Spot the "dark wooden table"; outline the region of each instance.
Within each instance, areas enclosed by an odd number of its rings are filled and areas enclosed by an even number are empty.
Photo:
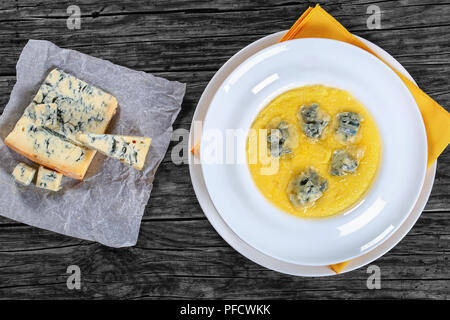
[[[0,299],[15,298],[67,299],[72,298],[125,298],[129,299],[156,298],[280,298],[284,299],[335,298],[449,298],[450,286],[449,254],[450,232],[450,147],[439,158],[436,178],[430,199],[419,221],[399,245],[374,263],[381,268],[381,290],[369,290],[366,285],[367,267],[340,276],[320,278],[303,278],[284,275],[264,268],[246,259],[231,248],[215,231],[204,216],[192,188],[187,165],[175,165],[169,160],[173,142],[157,173],[153,191],[145,212],[137,245],[131,248],[115,249],[42,230],[0,217]],[[4,107],[15,82],[15,66],[21,51],[28,39],[47,39],[62,47],[74,49],[131,68],[187,83],[187,90],[182,109],[174,127],[188,129],[198,100],[207,83],[222,64],[241,48],[266,35],[288,28],[312,2],[279,0],[232,0],[210,1],[180,0],[129,1],[81,0],[74,1],[26,0],[6,1],[0,0],[0,107]],[[322,6],[352,32],[383,47],[402,63],[416,80],[421,88],[450,111],[450,1],[428,0],[425,5],[422,0],[386,1],[350,1],[321,1]],[[381,29],[369,30],[367,26],[367,8],[372,3],[382,8]],[[67,290],[68,265],[77,265],[82,269],[81,290]],[[81,9],[81,29],[69,30],[66,24],[68,7],[74,3]]]

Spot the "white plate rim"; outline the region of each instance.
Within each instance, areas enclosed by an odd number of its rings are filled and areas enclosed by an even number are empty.
[[[329,265],[356,258],[372,249],[386,239],[402,225],[416,203],[425,179],[427,164],[427,137],[423,119],[414,97],[394,71],[372,54],[354,45],[339,41],[319,38],[306,38],[279,43],[262,50],[246,60],[229,75],[219,88],[212,100],[205,119],[200,149],[200,161],[207,163],[202,165],[203,175],[210,196],[219,213],[232,230],[248,243],[266,254],[291,263],[314,265]],[[246,135],[238,135],[237,162],[228,162],[224,165],[212,160],[211,155],[227,154],[225,144],[220,144],[220,153],[211,152],[212,141],[217,138],[218,131],[223,134],[230,128],[249,128],[260,110],[277,95],[298,86],[311,83],[328,83],[328,85],[347,88],[367,106],[379,124],[383,147],[383,155],[378,177],[363,199],[353,208],[340,215],[319,221],[314,219],[298,219],[278,208],[264,197],[255,185],[246,162],[245,149]],[[392,135],[392,124],[405,123],[401,130]],[[361,61],[367,68],[354,68],[355,61]],[[403,110],[399,113],[392,109],[394,103]],[[275,75],[279,81],[264,82]],[[244,103],[249,103],[251,108],[241,108]],[[310,74],[312,61],[316,71]],[[341,57],[341,63],[336,64],[336,56]],[[404,192],[397,194],[397,188],[404,188]],[[385,116],[388,109],[393,118]],[[263,84],[265,89],[254,90]],[[413,137],[415,144],[407,143]],[[241,193],[246,193],[244,202]],[[407,167],[402,166],[404,162],[408,163]],[[314,48],[312,52],[305,48]],[[316,50],[322,54],[315,55]]]
[[[304,266],[285,262],[266,255],[260,252],[241,240],[225,223],[213,205],[205,186],[201,171],[200,165],[195,163],[195,158],[190,153],[189,158],[189,168],[194,190],[205,215],[216,230],[233,248],[251,260],[263,266],[276,271],[288,274],[304,276],[322,276],[335,274],[326,266]],[[208,99],[212,98],[215,92],[227,75],[238,65],[247,58],[263,48],[277,42],[286,31],[282,31],[267,36],[252,43],[238,52],[223,65],[210,81],[200,99],[194,114],[189,140],[190,146],[195,145],[194,128],[194,122],[203,119],[209,106]],[[353,270],[373,261],[387,252],[401,240],[412,227],[420,215],[428,199],[434,179],[436,164],[434,164],[428,169],[426,180],[422,189],[420,197],[411,213],[398,230],[382,243],[372,250],[359,257],[352,260],[345,269],[344,273]],[[385,51],[366,40],[358,37],[362,41],[394,67],[410,79],[414,81],[404,68],[392,57]]]

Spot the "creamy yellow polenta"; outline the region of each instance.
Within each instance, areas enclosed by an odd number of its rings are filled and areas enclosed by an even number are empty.
[[[376,175],[381,156],[381,140],[376,124],[367,110],[347,91],[320,85],[312,85],[294,89],[282,94],[269,103],[258,115],[252,125],[247,142],[247,158],[251,175],[257,187],[268,200],[281,209],[292,214],[303,217],[326,217],[340,213],[356,204],[370,187]],[[301,172],[311,167],[316,169],[319,174],[328,181],[327,189],[323,194],[313,205],[296,208],[290,202],[287,189],[290,181]],[[316,102],[322,111],[326,112],[330,117],[330,121],[320,139],[313,139],[305,136],[302,130],[302,123],[298,116],[301,105],[310,105]],[[267,142],[267,132],[258,129],[274,129],[281,120],[289,124],[292,139],[288,143],[291,153],[279,157],[278,170],[272,170],[275,165],[268,149]],[[362,116],[361,124],[356,138],[351,142],[344,142],[335,134],[336,126],[336,115],[341,112],[355,112]],[[357,154],[359,164],[355,173],[351,173],[341,176],[330,176],[330,162],[333,152],[338,149],[346,149],[353,154]]]

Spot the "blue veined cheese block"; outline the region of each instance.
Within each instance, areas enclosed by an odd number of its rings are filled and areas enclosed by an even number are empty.
[[[62,177],[62,174],[49,169],[45,168],[42,166],[40,166],[38,172],[37,178],[36,181],[36,185],[37,187],[53,191],[57,191],[60,190]]]
[[[146,157],[151,143],[152,138],[133,136],[129,136],[106,134],[80,134],[75,138],[86,147],[91,148],[104,154],[109,157],[117,159],[131,166],[136,169],[141,170],[144,166]]]
[[[117,108],[117,101],[113,96],[77,78],[58,69],[54,69],[47,76],[33,100],[25,110],[12,132],[5,138],[5,144],[17,152],[38,163],[62,173],[67,176],[82,180],[95,154],[94,150],[87,149],[74,143],[76,134],[88,132],[97,133],[104,133]]]
[[[35,175],[36,171],[35,169],[21,162],[14,168],[12,175],[15,181],[24,185],[29,185],[32,181]]]

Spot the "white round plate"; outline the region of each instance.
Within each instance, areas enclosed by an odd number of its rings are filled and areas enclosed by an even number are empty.
[[[189,164],[192,183],[200,204],[206,216],[215,229],[233,248],[249,259],[269,269],[288,274],[302,276],[320,276],[335,275],[335,273],[326,266],[309,266],[282,261],[257,250],[238,237],[224,221],[213,204],[206,188],[200,164],[194,156],[189,154]],[[255,53],[279,41],[286,31],[282,31],[263,38],[249,45],[237,53],[222,66],[209,83],[200,99],[193,118],[189,141],[191,147],[197,144],[200,139],[201,124],[209,107],[212,98],[220,85],[229,74],[241,63]],[[385,241],[381,241],[374,249],[352,260],[345,268],[343,272],[351,271],[369,263],[383,255],[396,245],[410,230],[419,217],[427,201],[432,188],[437,164],[433,164],[429,169],[419,198],[410,214],[403,224]],[[414,81],[403,67],[391,56],[379,47],[364,39],[358,38],[366,45],[412,81]]]
[[[288,41],[274,45],[255,54],[235,69],[217,91],[208,110],[203,128],[200,151],[203,174],[207,188],[215,206],[226,222],[237,235],[259,251],[283,261],[306,265],[328,265],[355,258],[371,250],[398,229],[410,212],[417,200],[425,178],[427,158],[427,148],[426,133],[420,112],[412,95],[400,78],[385,64],[371,54],[355,46],[334,40],[309,38]],[[382,140],[383,152],[377,179],[365,197],[357,206],[343,214],[325,219],[301,219],[281,211],[266,200],[256,187],[250,175],[246,161],[246,134],[237,135],[234,149],[225,139],[227,130],[232,129],[247,131],[261,109],[282,92],[309,84],[322,84],[347,90],[367,107],[378,125]],[[234,152],[236,159],[228,164],[230,152]]]

